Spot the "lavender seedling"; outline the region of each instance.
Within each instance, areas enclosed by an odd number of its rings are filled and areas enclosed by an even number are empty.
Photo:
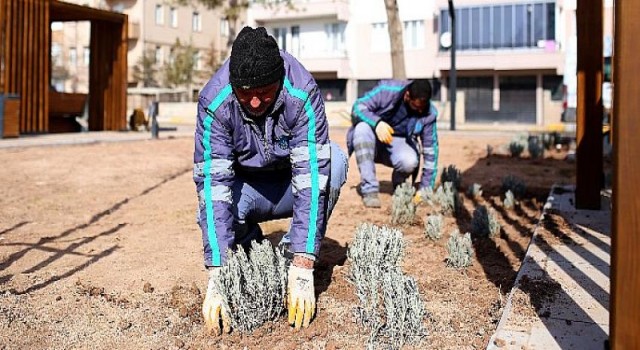
[[[241,247],[235,252],[229,251],[227,264],[221,268],[220,274],[216,284],[226,307],[230,312],[231,326],[240,332],[249,333],[268,321],[272,321],[278,318],[284,309],[284,304],[287,280],[286,259],[278,252],[274,251],[269,241],[265,240],[261,243],[253,242],[249,257]]]
[[[358,226],[353,244],[349,248],[347,255],[351,262],[348,279],[355,287],[357,296],[360,302],[356,310],[356,315],[359,322],[371,331],[367,347],[373,349],[382,347],[386,348],[397,349],[406,343],[414,343],[419,341],[427,335],[423,323],[423,319],[426,314],[424,303],[420,298],[415,281],[402,273],[400,265],[405,245],[401,232],[395,229],[367,224]]]
[[[423,321],[427,313],[416,282],[413,278],[406,276],[398,269],[388,271],[384,274],[382,287],[384,308],[385,312],[385,325],[383,329],[382,335],[386,338],[384,343],[391,348],[399,349],[406,343],[415,344],[427,336],[427,331],[423,323]]]
[[[516,198],[522,198],[526,192],[526,186],[525,182],[521,179],[515,176],[510,174],[502,179],[502,183],[501,190],[505,192],[510,190]]]
[[[457,211],[460,205],[460,200],[456,189],[451,182],[445,182],[437,189],[434,198],[434,202],[440,205],[440,210],[443,214],[448,215],[454,215]]]
[[[510,210],[514,208],[516,203],[515,197],[514,196],[511,190],[507,190],[505,193],[505,197],[503,201],[503,205],[505,209]]]
[[[392,224],[409,224],[413,223],[415,215],[416,206],[413,200],[415,193],[413,186],[407,183],[403,183],[397,187],[393,195],[392,202]]]
[[[443,169],[441,176],[441,183],[450,182],[453,184],[455,189],[459,189],[461,185],[462,181],[462,175],[459,169],[454,165],[450,165]]]
[[[482,197],[482,193],[483,193],[481,184],[474,183],[468,188],[467,193],[467,195],[472,198],[478,198]]]
[[[429,215],[425,221],[425,233],[426,237],[434,241],[438,240],[442,237],[443,217],[442,215]]]
[[[464,268],[470,266],[472,263],[472,257],[474,253],[470,233],[460,234],[456,228],[452,233],[450,238],[447,243],[447,250],[448,254],[447,261],[447,266],[455,268]]]
[[[473,231],[476,235],[483,237],[495,237],[499,232],[501,227],[494,212],[487,210],[486,206],[483,205],[476,208],[473,213],[472,223]]]
[[[420,205],[422,204],[426,204],[430,206],[434,205],[433,199],[434,201],[434,193],[432,188],[427,186],[428,187],[424,187],[419,191],[420,199]]]
[[[542,158],[544,154],[544,149],[540,141],[536,138],[531,137],[533,138],[529,138],[528,143],[528,151],[529,153],[531,158],[534,159]]]
[[[524,145],[514,141],[513,141],[509,143],[509,151],[511,155],[511,157],[517,158],[520,157],[520,156],[524,150]]]

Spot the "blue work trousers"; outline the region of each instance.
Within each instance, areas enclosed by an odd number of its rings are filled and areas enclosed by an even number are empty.
[[[266,221],[290,217],[293,215],[294,200],[290,173],[283,176],[282,172],[274,173],[278,176],[270,176],[269,172],[252,173],[252,176],[238,176],[232,188],[233,197],[232,212],[234,217],[233,226],[235,234],[235,245],[239,244],[246,248],[250,246],[252,240],[262,240],[262,232],[258,224]],[[340,189],[347,179],[348,159],[344,152],[335,144],[331,142],[331,168],[327,201],[324,205],[327,205],[325,224],[319,234],[323,238],[326,231],[326,223],[339,197]],[[289,238],[288,233],[282,238],[282,243],[288,243]]]
[[[407,141],[406,137],[393,137],[391,144],[389,145],[383,143],[378,140],[374,131],[369,125],[364,122],[360,122],[354,127],[353,142],[354,152],[356,156],[357,165],[360,173],[361,180],[359,189],[361,194],[375,193],[379,192],[379,184],[376,175],[375,163],[380,163],[393,168],[392,177],[392,184],[394,188],[403,182],[416,171],[419,165],[419,159],[417,150],[411,145]]]

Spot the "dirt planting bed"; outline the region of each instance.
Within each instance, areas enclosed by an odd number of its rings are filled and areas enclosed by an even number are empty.
[[[207,277],[202,262],[201,234],[195,221],[196,195],[191,176],[193,140],[186,139],[0,150],[0,331],[0,349],[245,349],[364,349],[369,333],[358,324],[353,312],[357,301],[353,287],[345,280],[349,266],[345,253],[359,223],[391,224],[391,170],[380,166],[382,209],[364,209],[355,190],[359,179],[354,157],[350,159],[349,177],[330,222],[316,270],[316,288],[318,295],[318,315],[310,328],[297,332],[288,327],[284,317],[247,335],[236,332],[216,338],[204,333],[200,312]],[[497,150],[509,142],[509,136],[441,133],[439,167],[454,164],[461,170],[463,207],[456,217],[446,216],[443,237],[435,242],[425,238],[423,223],[430,207],[419,206],[414,224],[400,227],[408,244],[402,270],[417,281],[428,312],[425,324],[430,334],[418,348],[459,349],[484,348],[494,330],[552,183],[573,183],[575,165],[564,161],[564,151],[546,153],[545,160],[517,159],[498,154],[487,157],[487,143]],[[473,209],[480,204],[495,211],[503,228],[496,238],[474,238],[473,266],[465,270],[446,268],[446,242],[451,231],[470,232]],[[501,179],[510,173],[526,181],[528,192],[513,211],[502,208]],[[286,219],[263,224],[267,238],[276,243],[288,226]],[[483,185],[483,197],[473,199],[463,194],[473,182]],[[344,146],[345,130],[332,130],[332,139]]]

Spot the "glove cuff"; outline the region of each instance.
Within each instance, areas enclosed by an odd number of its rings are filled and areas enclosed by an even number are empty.
[[[299,268],[310,269],[314,270],[313,269],[316,257],[310,254],[296,253],[293,258],[292,261],[292,266],[295,266]]]

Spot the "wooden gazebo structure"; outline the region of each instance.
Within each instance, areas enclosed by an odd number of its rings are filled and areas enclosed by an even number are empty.
[[[53,0],[0,0],[0,94],[19,95],[20,101],[19,118],[19,130],[21,134],[50,132],[50,111],[51,39],[51,21],[91,21],[88,109],[89,113],[89,130],[121,130],[126,128],[127,50],[127,15]]]
[[[640,1],[614,0],[613,104],[611,134],[613,140],[614,174],[613,189],[610,329],[610,349],[640,349],[640,216],[640,183],[637,178],[640,171],[640,103],[639,88],[640,66],[637,62],[636,53],[640,51],[640,21]],[[576,207],[583,209],[599,209],[602,167],[602,91],[603,59],[602,53],[603,13],[603,0],[589,1],[577,1],[578,55],[577,156]]]

